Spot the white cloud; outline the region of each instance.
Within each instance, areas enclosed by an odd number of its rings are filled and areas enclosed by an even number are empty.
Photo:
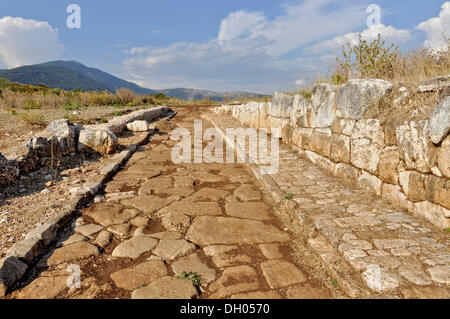
[[[372,41],[376,39],[380,34],[382,39],[387,41],[388,43],[392,43],[399,44],[407,42],[411,39],[411,34],[409,30],[396,29],[392,26],[386,26],[381,24],[367,28],[367,29],[362,32],[354,32],[345,34],[341,36],[335,37],[334,39],[325,41],[310,47],[308,50],[313,53],[336,52],[340,50],[342,46],[348,43],[352,45],[357,45],[359,40],[360,34],[363,40]]]
[[[435,17],[428,20],[419,24],[416,29],[426,32],[427,36],[427,39],[424,43],[424,47],[430,50],[439,51],[448,50],[447,41],[450,37],[450,2],[445,2],[440,9],[442,9],[439,15],[439,17]]]
[[[17,67],[22,65],[33,64],[56,59],[60,57],[63,49],[58,40],[58,30],[53,28],[46,22],[32,20],[28,20],[18,17],[4,17],[0,19],[0,64],[8,68]]]
[[[224,19],[221,23],[218,39],[220,41],[227,41],[234,40],[240,37],[247,37],[252,36],[259,30],[263,27],[266,22],[265,16],[261,13],[255,12],[248,12],[244,10],[242,10],[235,12],[231,13],[228,17]]]
[[[221,23],[217,38],[202,43],[196,42],[179,42],[166,47],[135,47],[125,51],[129,56],[123,63],[126,78],[149,88],[191,87],[218,90],[243,90],[270,93],[277,89],[294,88],[300,84],[295,84],[300,77],[304,78],[311,74],[317,75],[324,64],[323,55],[306,58],[292,53],[306,46],[353,30],[365,24],[366,16],[365,7],[361,6],[359,1],[351,0],[337,3],[333,0],[299,0],[282,6],[282,13],[271,19],[260,12],[251,12],[243,10],[230,13]]]

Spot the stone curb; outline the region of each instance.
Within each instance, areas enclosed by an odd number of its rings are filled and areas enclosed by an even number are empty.
[[[13,245],[8,251],[6,257],[0,260],[0,297],[5,295],[6,291],[16,283],[26,272],[29,266],[35,258],[42,254],[45,250],[56,238],[59,230],[66,226],[74,217],[78,209],[89,203],[95,195],[104,185],[131,157],[139,147],[147,142],[152,133],[148,132],[139,137],[135,144],[131,144],[123,151],[113,156],[109,162],[101,169],[100,174],[92,179],[87,181],[83,186],[79,187],[79,192],[72,198],[65,202],[61,212],[50,220],[45,224],[34,229],[26,235],[24,240]]]
[[[345,260],[334,247],[328,241],[322,234],[316,234],[315,238],[311,239],[306,238],[306,242],[308,247],[323,263],[330,275],[338,281],[340,286],[350,297],[355,298],[361,297],[362,294],[368,294],[368,289],[362,287],[359,275],[353,276],[354,272]],[[284,194],[273,178],[268,175],[262,175],[257,164],[246,164],[250,171],[258,181],[263,189],[270,197],[273,202],[278,205],[284,202]],[[304,233],[308,234],[314,228],[312,219],[306,213],[299,216],[291,216],[298,220],[300,224],[306,228],[310,225],[310,229],[306,229]],[[212,118],[207,115],[202,115],[202,118],[210,122],[218,131],[226,142],[226,135],[220,127],[215,122]]]

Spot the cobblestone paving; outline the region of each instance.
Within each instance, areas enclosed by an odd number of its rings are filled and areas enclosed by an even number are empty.
[[[117,174],[107,186],[103,194],[73,222],[56,246],[43,257],[9,297],[14,298],[128,298],[143,299],[166,298],[239,298],[265,299],[286,298],[330,298],[333,294],[331,289],[298,263],[294,255],[292,243],[295,239],[282,225],[273,212],[273,206],[264,197],[248,170],[240,164],[189,164],[175,165],[171,160],[171,151],[175,143],[168,134],[154,136],[149,145],[142,147],[130,160],[126,168]],[[200,119],[201,109],[178,108],[179,116],[159,130],[169,132],[179,126],[193,130],[194,119]],[[298,175],[283,175],[287,183],[310,179],[299,172],[291,172]],[[309,189],[310,207],[322,205],[314,200],[318,194]],[[81,285],[68,288],[67,283],[76,283],[76,274],[80,269]],[[338,204],[328,195],[326,205]],[[209,126],[204,121],[204,130]],[[310,174],[314,171],[302,172]]]
[[[338,254],[369,288],[373,296],[379,295],[397,298],[450,298],[450,234],[437,229],[426,221],[399,209],[381,198],[343,183],[340,179],[332,177],[305,158],[296,154],[287,146],[283,144],[280,148],[280,169],[278,173],[270,176],[281,191],[298,204],[294,214],[302,220],[307,219],[312,220],[315,227],[318,232],[308,240],[310,247],[319,254],[325,263],[332,266]],[[214,114],[208,116],[219,129],[231,128],[241,126],[233,118]],[[342,267],[336,264],[336,268]]]

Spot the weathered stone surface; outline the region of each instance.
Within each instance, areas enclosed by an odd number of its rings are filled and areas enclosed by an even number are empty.
[[[136,132],[145,132],[149,130],[150,128],[149,124],[147,121],[143,120],[139,121],[135,121],[131,123],[128,123],[127,126],[126,126],[129,131]]]
[[[134,291],[133,291],[132,295],[132,299],[191,299],[197,296],[198,294],[197,290],[194,286],[191,281],[183,279],[172,277],[165,277],[158,280],[147,286]]]
[[[167,231],[185,233],[189,227],[191,222],[189,217],[180,213],[169,213],[165,215],[164,215],[162,219],[162,224]]]
[[[201,190],[193,194],[189,199],[189,200],[194,201],[218,201],[225,198],[226,197],[230,194],[229,192],[224,190],[211,188],[202,188]]]
[[[234,194],[235,198],[243,202],[258,201],[262,199],[262,197],[261,193],[255,186],[251,185],[243,185],[241,186],[235,190]]]
[[[326,289],[313,287],[309,284],[305,284],[303,285],[296,285],[288,288],[287,292],[286,293],[288,299],[295,299],[299,300],[306,299],[329,299],[331,298],[330,294]]]
[[[203,248],[203,250],[206,256],[213,256],[219,254],[224,253],[237,249],[237,246],[218,245],[213,245]]]
[[[340,135],[334,134],[333,135],[331,139],[331,145],[330,156],[333,161],[338,163],[340,162],[349,164],[350,162],[351,157],[350,148],[350,137],[344,135]]]
[[[425,182],[425,175],[421,174],[414,171],[406,171],[400,173],[399,178],[400,184],[402,187],[403,191],[407,196],[408,200],[415,202],[419,201],[423,201],[426,199]]]
[[[131,230],[132,226],[129,224],[119,224],[121,225],[116,225],[108,227],[108,231],[119,237],[124,237],[128,236]]]
[[[396,132],[397,136],[397,142],[400,154],[400,158],[404,160],[408,168],[416,170],[423,173],[427,173],[430,172],[432,167],[435,166],[437,159],[437,154],[436,149],[432,142],[428,138],[427,133],[429,126],[428,121],[418,121],[420,122],[409,121],[398,127]]]
[[[444,176],[448,178],[450,178],[450,136],[449,136],[442,142],[441,146],[438,151],[438,165],[439,169]]]
[[[362,139],[351,140],[351,162],[354,166],[367,171],[376,175],[378,174],[378,166],[382,149],[381,146],[371,142],[369,139],[362,138]]]
[[[446,138],[450,131],[450,96],[448,96],[435,108],[430,116],[428,128],[428,135],[433,143],[438,144]]]
[[[208,284],[216,279],[216,271],[201,260],[198,254],[193,254],[187,257],[183,258],[176,261],[171,265],[172,269],[176,276],[180,276],[183,272],[188,273],[192,272],[200,275],[200,279],[202,284]]]
[[[185,200],[181,200],[183,201],[178,201],[162,209],[157,214],[163,216],[166,214],[171,213],[178,213],[183,214],[194,217],[207,215],[210,216],[219,216],[223,215],[222,210],[220,206],[217,202],[196,202]]]
[[[433,224],[443,229],[450,227],[450,219],[445,216],[449,214],[447,210],[441,206],[427,201],[422,201],[424,202],[419,202],[415,203],[414,212],[418,215],[422,216],[429,220]]]
[[[414,210],[414,204],[410,201],[408,201],[406,196],[402,191],[401,187],[400,186],[384,183],[382,187],[382,197],[387,199],[388,200],[392,203],[402,208],[411,212]]]
[[[95,243],[100,247],[102,248],[106,248],[111,242],[113,238],[113,234],[110,232],[106,230],[103,230],[97,235]]]
[[[314,130],[311,136],[309,146],[309,150],[313,151],[321,155],[326,157],[330,157],[331,147],[331,140],[332,142],[331,134],[331,130],[325,129],[321,130],[315,129],[317,130]]]
[[[202,245],[225,244],[250,243],[260,243],[283,242],[287,241],[289,238],[288,234],[283,232],[271,225],[267,225],[259,221],[255,221],[232,218],[216,217],[203,216],[195,219],[188,232],[186,238],[192,242]]]
[[[108,128],[110,130],[115,134],[119,134],[123,131],[127,124],[135,121],[144,120],[150,122],[159,117],[172,111],[167,107],[162,106],[156,108],[139,110],[122,116],[116,117],[108,122],[104,127]]]
[[[425,191],[426,199],[429,201],[440,205],[447,209],[450,209],[450,180],[443,178],[430,175],[425,176]]]
[[[255,290],[259,288],[259,283],[257,274],[255,270],[249,266],[239,266],[235,267],[231,267],[224,270],[221,277],[210,285],[209,289],[212,293],[211,298],[215,299],[224,298],[231,295],[243,292]]]
[[[7,257],[0,260],[0,296],[4,296],[8,288],[9,288],[24,275],[27,269],[27,265],[15,257]]]
[[[311,162],[320,167],[326,170],[327,172],[332,173],[334,172],[336,164],[327,157],[318,154],[314,152],[309,151],[305,151],[306,155]]]
[[[180,239],[184,236],[181,233],[177,232],[159,232],[161,233],[156,233],[148,235],[149,236],[154,238],[163,239]]]
[[[48,265],[51,266],[62,264],[62,263],[77,260],[89,258],[95,256],[97,256],[101,253],[97,247],[86,242],[79,242],[60,248],[56,249],[47,262]]]
[[[427,269],[428,273],[430,274],[433,281],[443,284],[449,285],[450,283],[450,268],[449,264],[444,266],[440,266]]]
[[[169,205],[177,200],[172,197],[166,198],[162,198],[158,196],[150,195],[144,195],[142,196],[138,196],[134,198],[121,201],[121,204],[127,207],[132,207],[147,214],[152,214],[156,212],[162,208]]]
[[[376,292],[382,292],[390,290],[397,288],[400,284],[396,278],[389,272],[379,267],[369,267],[364,273],[363,271],[362,277],[365,282],[370,289]]]
[[[121,205],[114,203],[100,203],[90,206],[84,214],[93,219],[97,223],[105,227],[126,222],[129,218],[130,219],[134,217],[139,213],[131,210],[122,212],[123,208]]]
[[[56,137],[53,147],[54,149],[54,153],[58,154],[67,155],[71,153],[75,152],[76,148],[75,142],[78,137],[79,127],[72,124],[66,119],[61,119],[50,122],[46,129],[42,134],[43,136],[48,138],[52,138]]]
[[[145,236],[136,236],[131,239],[120,244],[115,248],[112,254],[113,257],[131,258],[134,259],[138,258],[142,254],[150,251],[157,245],[158,241],[153,238]]]
[[[360,188],[368,190],[374,192],[376,195],[381,196],[382,188],[382,182],[379,178],[364,171],[363,172],[359,178],[357,183]]]
[[[87,225],[81,226],[76,228],[75,231],[80,234],[87,237],[93,237],[91,236],[99,232],[103,229],[103,227],[98,225],[92,224]]]
[[[139,197],[140,196],[145,195],[151,195],[156,191],[161,190],[165,190],[171,188],[172,188],[173,184],[172,178],[168,177],[161,176],[161,177],[152,178],[151,180],[143,184],[140,188],[138,192]]]
[[[61,247],[70,245],[71,244],[88,240],[88,238],[82,235],[78,234],[73,234],[75,235],[72,235],[68,238],[62,241],[58,242],[57,247]]]
[[[261,244],[260,243],[259,248],[264,256],[268,259],[271,260],[281,259],[286,256],[280,251],[280,247],[281,248],[279,244]]]
[[[251,264],[252,263],[252,259],[248,256],[244,254],[239,253],[236,251],[230,251],[232,252],[227,252],[214,255],[212,259],[213,263],[219,268],[222,268],[234,266],[247,264]]]
[[[256,291],[258,292],[253,292],[237,294],[230,297],[230,299],[251,300],[270,300],[283,299],[281,295],[278,292],[274,291]]]
[[[20,291],[17,295],[17,299],[54,299],[68,287],[68,276],[45,276],[36,279],[30,284]]]
[[[372,104],[392,91],[393,84],[379,79],[364,79],[362,80],[349,80],[348,83],[339,87],[336,101],[339,112],[339,116],[344,118],[357,120],[361,119],[366,111]]]
[[[356,184],[358,179],[360,175],[360,170],[350,165],[342,163],[338,163],[335,167],[333,174],[335,176],[343,179],[349,183],[354,184]]]
[[[399,152],[397,147],[393,146],[391,147],[387,147],[383,149],[380,155],[379,167],[378,169],[380,178],[385,182],[392,184],[397,185],[399,181],[399,176],[398,167],[400,160]]]
[[[351,139],[369,139],[373,143],[383,146],[385,140],[384,131],[381,124],[380,120],[376,119],[363,119],[356,122],[352,132]]]
[[[121,270],[110,275],[116,286],[123,289],[131,291],[148,285],[157,280],[167,276],[167,269],[165,265],[162,261],[153,260],[151,261],[147,261],[138,265],[128,268]]]
[[[292,285],[306,282],[307,278],[304,273],[293,264],[285,261],[277,260],[271,260],[261,264],[261,268],[264,275],[269,285],[272,289],[276,289]]]
[[[91,150],[99,153],[106,154],[113,154],[116,150],[118,146],[118,140],[114,133],[109,130],[105,128],[92,126],[93,127],[83,127],[80,132],[78,144],[78,151]]]
[[[196,250],[196,246],[184,240],[162,239],[153,252],[157,256],[161,257],[164,260],[174,260],[180,257],[186,256]]]
[[[314,87],[312,93],[312,106],[316,114],[316,119],[317,127],[330,127],[336,117],[337,112],[336,99],[336,92],[335,94],[336,87],[329,84],[321,84]]]
[[[270,206],[264,203],[260,202],[253,202],[239,203],[230,203],[226,204],[225,208],[226,214],[229,216],[257,220],[268,220],[272,219],[270,212]]]

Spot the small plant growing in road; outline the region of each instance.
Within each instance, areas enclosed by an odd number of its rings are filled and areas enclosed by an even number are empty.
[[[286,200],[292,200],[293,198],[293,194],[291,193],[289,193],[285,195],[284,198]]]
[[[335,280],[332,280],[331,284],[333,288],[338,288],[339,286],[339,285],[338,281],[334,279]]]
[[[198,274],[194,272],[188,272],[190,273],[183,272],[182,274],[178,276],[178,278],[183,279],[190,280],[196,286],[200,286],[201,284],[201,276]]]
[[[446,228],[446,232],[450,232],[450,227],[448,228]]]

